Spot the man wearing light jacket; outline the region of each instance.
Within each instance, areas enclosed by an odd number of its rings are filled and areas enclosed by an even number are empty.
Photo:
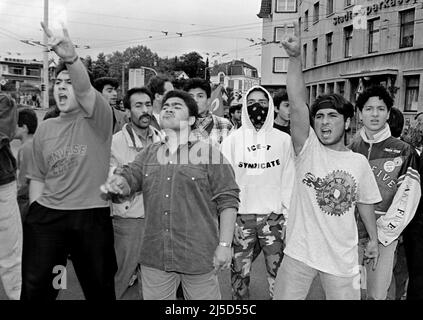
[[[381,86],[373,86],[366,89],[358,98],[356,105],[359,110],[359,115],[364,125],[359,134],[350,146],[351,150],[363,154],[367,158],[374,174],[383,200],[375,206],[375,212],[377,216],[377,223],[380,258],[377,268],[373,270],[366,268],[367,278],[367,299],[385,300],[392,276],[395,251],[398,243],[398,238],[415,214],[421,194],[417,155],[414,149],[408,144],[391,136],[391,132],[387,122],[393,104],[393,100],[385,88]],[[361,242],[365,240],[367,235],[363,228],[360,220],[358,220],[359,235]]]
[[[288,211],[295,170],[292,158],[291,140],[288,134],[274,128],[274,106],[270,95],[264,88],[257,86],[250,89],[244,97],[242,109],[242,127],[223,140],[222,147],[222,152],[232,165],[235,171],[236,180],[241,190],[240,195],[240,207],[237,219],[237,226],[234,247],[234,253],[231,270],[233,299],[249,299],[250,266],[262,249],[265,258],[270,295],[273,296],[273,290],[276,274],[283,257],[284,241],[284,225]]]

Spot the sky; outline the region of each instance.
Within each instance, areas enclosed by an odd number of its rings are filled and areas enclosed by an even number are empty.
[[[256,44],[262,36],[262,20],[256,16],[260,8],[261,0],[49,0],[49,26],[55,34],[61,34],[60,21],[64,21],[81,57],[89,55],[95,60],[99,52],[107,54],[116,51],[123,51],[129,46],[145,45],[161,57],[174,57],[193,51],[200,53],[205,60],[207,56],[212,63],[215,59],[220,63],[242,58],[260,71],[261,63],[261,46]],[[44,8],[44,0],[0,0],[0,14],[2,23],[0,27],[0,57],[17,57],[42,60],[42,47],[28,45],[19,40],[43,41],[43,36],[39,21],[43,21]]]

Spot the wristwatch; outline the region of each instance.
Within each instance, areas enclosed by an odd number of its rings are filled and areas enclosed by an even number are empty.
[[[68,61],[64,61],[65,64],[70,65],[74,64],[79,58],[79,57],[80,56],[76,55],[71,59],[73,60]]]
[[[219,246],[226,247],[231,247],[231,243],[225,242],[219,242]]]

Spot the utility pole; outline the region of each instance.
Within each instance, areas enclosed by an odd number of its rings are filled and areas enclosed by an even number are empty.
[[[124,88],[125,84],[125,62],[123,62],[122,65],[122,85],[121,89],[122,93],[122,98],[125,94],[125,89],[124,91],[125,86]]]
[[[45,108],[49,108],[49,95],[48,97],[49,89],[49,76],[48,53],[49,53],[47,45],[48,45],[48,40],[47,36],[44,31],[43,34],[43,45],[44,43],[43,52],[43,79],[42,84],[45,84],[41,87],[45,89],[42,91],[43,99],[43,107]],[[49,2],[48,0],[44,0],[44,23],[47,28],[49,24],[48,21]]]

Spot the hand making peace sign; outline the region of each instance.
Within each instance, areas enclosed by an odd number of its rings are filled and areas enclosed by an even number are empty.
[[[73,62],[77,59],[77,54],[75,50],[75,47],[70,39],[68,31],[62,23],[63,33],[63,37],[56,37],[48,27],[41,21],[41,25],[44,31],[48,38],[48,45],[59,57],[63,59],[65,63]]]
[[[297,57],[301,55],[301,47],[300,34],[298,22],[294,22],[294,35],[289,35],[288,33],[288,29],[287,24],[284,24],[284,35],[282,40],[281,43],[284,48],[290,57]]]

